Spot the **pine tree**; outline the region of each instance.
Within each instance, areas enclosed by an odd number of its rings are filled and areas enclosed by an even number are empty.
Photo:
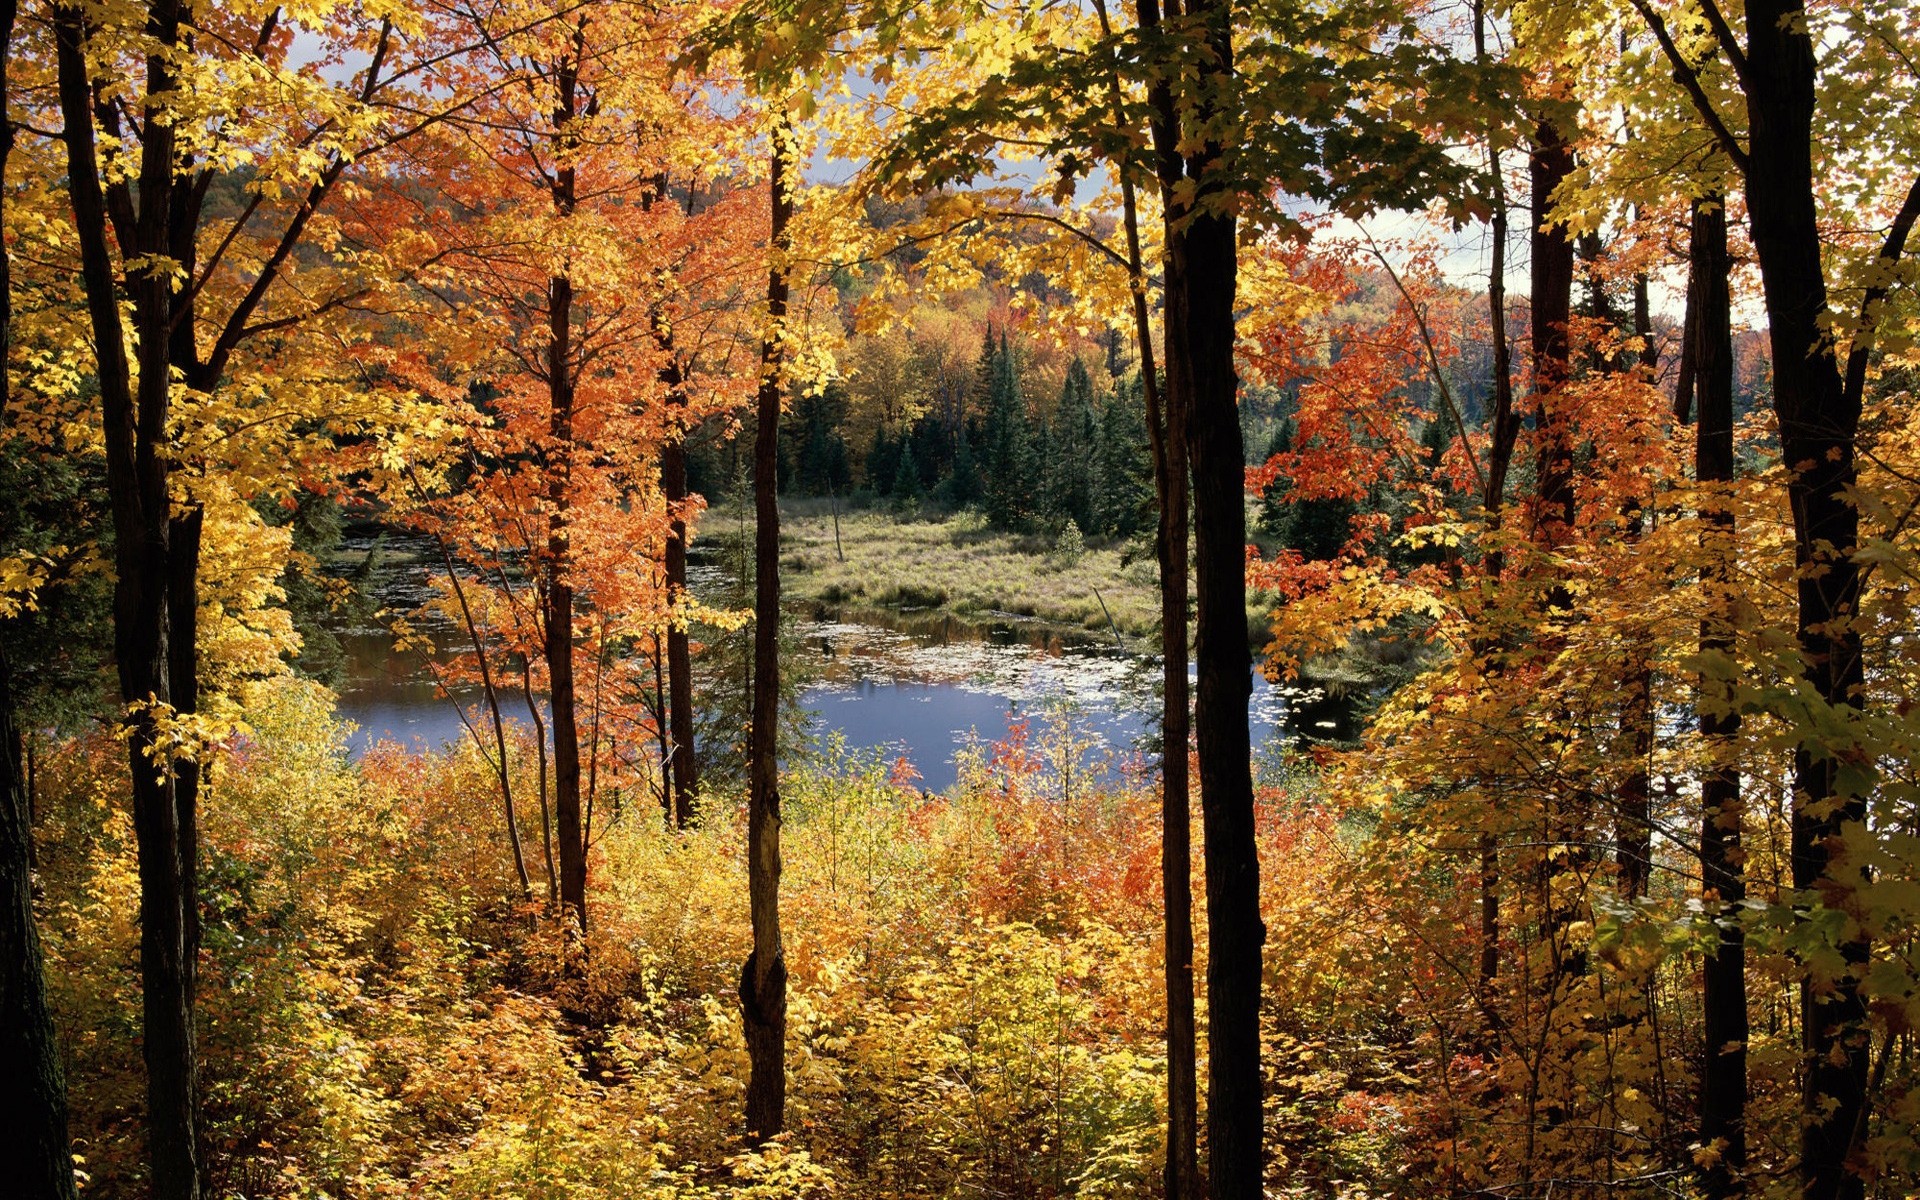
[[[911,439],[903,438],[900,444],[899,457],[891,491],[892,496],[897,503],[906,504],[920,500],[924,494],[924,485],[919,467],[915,457]]]
[[[984,427],[986,474],[984,500],[989,521],[1000,528],[1027,529],[1035,514],[1035,462],[1032,430],[1021,394],[1009,339],[1002,332],[997,348],[989,345]]]
[[[864,464],[866,486],[877,495],[885,496],[890,494],[898,468],[900,444],[888,437],[884,427],[878,427],[875,431],[872,445],[867,454]]]
[[[1091,379],[1082,360],[1076,357],[1070,365],[1043,456],[1047,520],[1054,526],[1070,521],[1082,529],[1095,528],[1093,496],[1096,453],[1100,431],[1094,415]]]
[[[1129,537],[1147,526],[1153,502],[1150,453],[1143,401],[1137,380],[1117,388],[1102,407],[1098,422],[1097,447],[1093,456],[1096,466],[1090,489],[1093,512],[1087,528],[1109,537]]]
[[[956,432],[956,446],[952,470],[941,485],[941,500],[951,508],[960,509],[976,504],[982,499],[984,487],[972,449],[972,439],[967,425],[963,423]]]

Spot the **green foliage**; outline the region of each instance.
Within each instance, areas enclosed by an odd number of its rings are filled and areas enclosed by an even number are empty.
[[[1027,405],[1021,391],[1013,349],[1004,329],[996,346],[991,330],[983,347],[978,386],[983,413],[981,434],[985,480],[984,509],[993,525],[1009,530],[1025,530],[1037,515],[1039,468]]]

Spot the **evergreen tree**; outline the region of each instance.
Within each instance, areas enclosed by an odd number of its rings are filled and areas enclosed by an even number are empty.
[[[933,415],[928,414],[915,423],[911,431],[913,452],[923,486],[930,490],[951,463],[952,452],[948,437],[940,422]]]
[[[900,453],[900,444],[888,436],[884,427],[876,427],[872,445],[865,459],[864,468],[867,487],[880,496],[890,495],[897,469]]]
[[[1128,537],[1149,526],[1154,499],[1150,453],[1143,398],[1137,378],[1117,388],[1102,407],[1098,424],[1097,448],[1093,456],[1096,466],[1091,484],[1092,518],[1087,528],[1111,537]]]
[[[1047,520],[1052,525],[1064,525],[1069,520],[1082,529],[1096,528],[1093,498],[1099,430],[1094,411],[1091,379],[1082,360],[1076,357],[1070,366],[1043,454]]]
[[[986,475],[983,499],[990,523],[1005,529],[1027,529],[1035,515],[1036,467],[1032,430],[1021,394],[1010,342],[1003,331],[997,348],[989,344],[990,365],[983,426]]]
[[[919,466],[916,460],[911,439],[902,438],[896,472],[890,494],[896,502],[904,504],[917,501],[923,497],[925,489]]]
[[[1283,480],[1276,478],[1261,491],[1257,528],[1267,536],[1284,541],[1292,509],[1286,499],[1289,488]],[[1262,462],[1270,460],[1274,455],[1290,452],[1292,448],[1292,421],[1282,419],[1274,428],[1265,450]]]
[[[798,395],[782,436],[781,484],[783,488],[811,495],[822,495],[846,490],[850,483],[849,456],[839,428],[846,419],[848,404],[845,394],[835,385],[820,393]],[[787,447],[794,447],[790,459],[786,459]]]
[[[984,488],[972,450],[972,439],[967,425],[963,422],[956,434],[956,446],[952,471],[941,484],[941,500],[954,509],[966,508],[977,503],[982,499]]]

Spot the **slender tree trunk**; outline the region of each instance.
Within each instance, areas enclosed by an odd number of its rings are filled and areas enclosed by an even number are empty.
[[[530,903],[532,899],[531,882],[518,825],[510,778],[508,752],[498,691],[484,643],[451,552],[444,538],[435,538],[474,650],[495,742],[496,758],[496,776],[502,798],[504,819],[513,861],[523,900]]]
[[[33,909],[33,797],[27,746],[17,722],[10,664],[0,646],[0,1129],[8,1130],[13,1147],[6,1167],[23,1200],[75,1200],[76,1192],[61,1058],[46,998],[42,956]],[[0,180],[4,178],[16,134],[3,102],[11,99],[9,73],[17,0],[0,0]],[[5,439],[10,395],[5,366],[11,360],[11,261],[0,253],[0,441]],[[0,216],[4,216],[5,195],[0,192]]]
[[[588,929],[586,841],[582,820],[580,749],[574,664],[574,600],[570,522],[575,392],[571,345],[574,294],[571,278],[561,273],[550,278],[548,302],[549,338],[547,370],[550,407],[547,477],[548,522],[543,654],[547,660],[553,746],[555,824],[559,848],[559,892],[563,913],[583,946]],[[554,73],[558,99],[553,114],[557,164],[551,188],[556,215],[571,217],[576,203],[576,173],[569,157],[576,141],[572,128],[577,109],[577,58],[583,35],[576,25],[575,57],[561,61]]]
[[[1844,382],[1822,322],[1827,310],[1811,151],[1817,65],[1801,4],[1790,0],[1747,0],[1749,137],[1747,197],[1753,243],[1760,262],[1774,373],[1774,403],[1789,486],[1798,564],[1798,638],[1809,682],[1821,700],[1840,709],[1864,706],[1861,633],[1853,621],[1861,593],[1858,511],[1846,497],[1855,482],[1861,394]],[[1867,1101],[1870,1038],[1861,986],[1869,942],[1855,931],[1839,947],[1844,970],[1802,984],[1803,1079],[1801,1181],[1806,1200],[1856,1200],[1864,1194],[1864,1178],[1849,1167]],[[1865,795],[1839,778],[1844,762],[1803,745],[1795,754],[1791,850],[1793,887],[1843,911],[1860,880],[1858,866],[1845,862],[1844,838],[1866,822]]]
[[[690,496],[686,439],[691,433],[687,420],[688,401],[684,369],[676,352],[675,332],[661,297],[650,317],[650,330],[664,360],[658,376],[666,391],[666,402],[675,419],[660,453],[660,484],[670,517],[663,559],[664,580],[670,604],[681,605],[688,595],[687,564],[689,541],[686,514]],[[671,789],[667,817],[672,826],[683,829],[692,825],[698,783],[689,633],[684,621],[672,620],[666,632],[667,730],[672,742],[665,764]],[[646,209],[669,198],[669,178],[663,171],[641,203]]]
[[[1650,632],[1632,651],[1621,721],[1624,741],[1630,761],[1616,797],[1615,854],[1619,892],[1629,900],[1644,897],[1650,884],[1653,782],[1651,760],[1655,739],[1652,652]],[[1642,346],[1636,365],[1650,384],[1658,360],[1652,329],[1648,277],[1642,273],[1634,279],[1631,319],[1633,333]],[[1637,495],[1627,502],[1627,540],[1638,543],[1647,525],[1645,497]],[[1630,362],[1622,356],[1618,363]]]
[[[771,259],[768,280],[768,330],[763,348],[755,446],[755,617],[749,767],[749,885],[753,948],[743,966],[740,990],[750,1068],[746,1109],[746,1127],[752,1139],[770,1138],[784,1130],[785,1081],[784,1060],[787,973],[781,934],[778,890],[781,870],[778,750],[780,584],[779,580],[778,443],[783,385],[784,329],[789,294],[788,263],[793,196],[792,127],[783,110],[775,116],[770,139]]]
[[[669,622],[666,638],[667,695],[671,741],[672,815],[675,826],[685,829],[693,823],[694,799],[698,788],[689,633],[685,623],[677,619]],[[689,496],[685,439],[690,432],[678,421],[661,452],[661,485],[671,516],[664,558],[665,580],[671,603],[680,605],[688,594],[687,571],[688,532],[685,516]],[[668,403],[684,412],[687,400],[677,364],[670,371]]]
[[[1489,325],[1493,363],[1492,411],[1489,415],[1490,441],[1481,504],[1488,531],[1497,530],[1505,503],[1506,483],[1521,424],[1513,390],[1511,349],[1506,320],[1506,274],[1509,213],[1504,168],[1496,141],[1488,149],[1493,201],[1491,220],[1491,258],[1488,289]],[[1493,983],[1498,976],[1501,921],[1499,840],[1495,831],[1483,831],[1479,839],[1479,885],[1480,891],[1478,980],[1484,1001],[1490,1002]],[[1476,62],[1484,68],[1488,62],[1484,0],[1475,0],[1472,12]],[[1504,556],[1496,549],[1486,561],[1486,574],[1496,582],[1503,572]]]
[[[541,712],[532,687],[532,666],[529,658],[522,656],[522,694],[535,735],[537,796],[539,807],[547,891],[547,906],[550,914],[557,913],[561,907],[560,878],[556,863],[553,814],[551,802],[550,769],[547,723]]]
[[[1709,1200],[1728,1200],[1745,1194],[1748,1011],[1746,997],[1744,932],[1736,922],[1746,893],[1741,838],[1744,808],[1734,742],[1742,721],[1725,686],[1702,676],[1697,685],[1696,711],[1707,759],[1700,783],[1702,811],[1700,850],[1706,906],[1717,918],[1718,944],[1703,962],[1703,1039],[1706,1047],[1700,1094],[1700,1142],[1718,1150],[1702,1173],[1702,1187]],[[1693,205],[1689,294],[1692,376],[1697,398],[1695,473],[1702,490],[1734,481],[1733,364],[1728,280],[1731,270],[1723,199],[1714,195]],[[1731,609],[1737,597],[1731,559],[1735,549],[1735,518],[1725,494],[1703,501],[1704,546],[1702,583],[1708,615],[1702,619],[1699,644],[1702,657],[1731,655],[1735,646]]]
[[[1153,459],[1158,514],[1155,543],[1161,601],[1162,713],[1162,866],[1164,942],[1165,1038],[1168,1058],[1167,1137],[1164,1189],[1167,1200],[1201,1200],[1205,1191],[1198,1160],[1197,1039],[1193,969],[1189,686],[1188,671],[1188,478],[1184,414],[1162,395],[1154,355],[1146,272],[1141,249],[1136,188],[1130,163],[1115,161],[1121,182],[1131,301]],[[1117,63],[1108,88],[1116,122],[1126,118]],[[1153,103],[1162,115],[1173,112],[1169,89],[1157,83]],[[1104,0],[1094,0],[1105,37],[1113,34]],[[1182,164],[1163,160],[1162,167],[1177,179]]]

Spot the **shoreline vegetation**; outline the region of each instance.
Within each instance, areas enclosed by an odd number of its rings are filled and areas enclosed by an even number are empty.
[[[783,498],[782,571],[787,601],[820,610],[940,613],[973,625],[1011,624],[1112,645],[1117,637],[1128,654],[1153,654],[1159,631],[1158,573],[1149,538],[1085,540],[1075,534],[1015,533],[993,528],[984,515],[971,510],[904,513],[841,500],[836,523],[833,501],[816,498]],[[707,511],[695,546],[713,547],[738,524],[738,513],[724,501]],[[1266,645],[1271,602],[1259,593],[1248,604],[1249,644],[1256,654]]]

